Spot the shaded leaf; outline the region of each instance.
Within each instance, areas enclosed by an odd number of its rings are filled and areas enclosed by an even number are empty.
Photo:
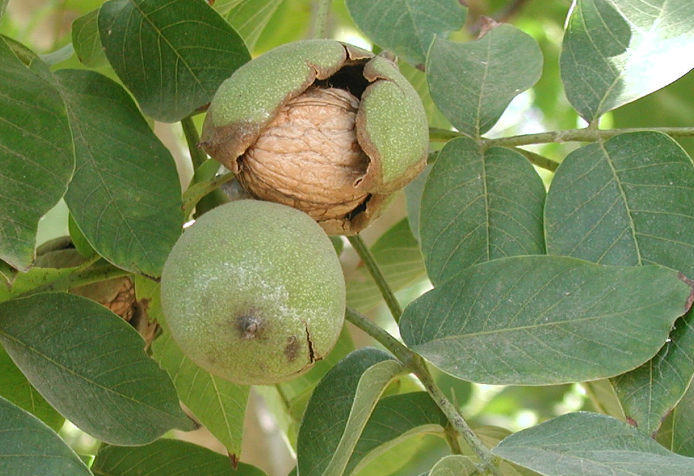
[[[592,144],[576,150],[566,158],[555,174],[547,198],[545,220],[548,253],[576,257],[607,265],[658,264],[676,269],[688,276],[694,275],[694,167],[690,158],[676,142],[664,134],[656,132],[632,132],[618,135],[602,144]]]
[[[686,456],[694,457],[694,386],[691,384],[688,390],[678,404],[673,413],[672,428],[672,436],[671,438],[673,451]]]
[[[427,433],[442,433],[449,422],[427,392],[413,392],[385,397],[375,407],[350,458],[344,473],[348,475],[358,472],[369,461],[406,438]]]
[[[685,317],[677,320],[668,342],[653,359],[636,369],[613,379],[614,388],[624,410],[626,418],[645,432],[653,435],[660,426],[663,420],[681,399],[690,385],[694,372],[694,312],[690,311]]]
[[[171,428],[191,430],[193,425],[180,408],[177,395],[169,378],[144,351],[144,341],[133,328],[106,308],[86,298],[65,293],[46,293],[4,302],[0,306],[0,342],[34,387],[63,415],[84,431],[105,442],[126,445],[144,444],[153,441]]]
[[[159,276],[169,252],[180,235],[184,219],[183,215],[179,181],[174,160],[170,153],[154,134],[124,89],[113,81],[95,72],[76,70],[60,70],[57,75],[68,109],[74,136],[77,159],[77,167],[65,200],[76,223],[91,245],[98,253],[118,267],[151,276]]]
[[[691,288],[681,280],[676,271],[655,266],[633,267],[605,267],[573,258],[550,256],[521,256],[490,261],[467,269],[421,297],[407,307],[400,322],[401,334],[406,344],[441,369],[461,379],[490,384],[545,385],[590,380],[621,374],[638,366],[654,356],[665,342],[676,318],[686,311]]]
[[[494,28],[479,39],[466,43],[458,43],[436,38],[432,45],[428,56],[426,69],[431,96],[443,114],[459,131],[473,138],[479,137],[493,127],[513,98],[535,84],[541,77],[543,58],[537,42],[527,34],[507,23]]]
[[[512,433],[510,430],[496,426],[483,426],[474,429],[474,432],[487,448],[491,449],[499,444],[499,442],[507,437]],[[501,460],[499,466],[502,476],[538,476],[538,473],[535,472],[523,467],[507,461]]]
[[[372,253],[392,290],[398,291],[422,279],[426,274],[420,250],[419,245],[412,235],[407,219],[403,219],[381,236],[370,248]],[[353,279],[347,281],[347,298],[348,306],[363,310],[367,310],[382,301],[383,297],[366,269],[362,269],[362,276],[360,280]]]
[[[326,375],[313,392],[300,427],[297,440],[298,472],[303,476],[329,475],[334,476],[343,474],[356,444],[379,397],[387,385],[394,377],[403,372],[403,366],[389,355],[377,349],[366,347],[353,352],[339,363]]]
[[[560,58],[561,74],[569,101],[584,119],[591,123],[604,113],[655,91],[678,79],[694,67],[691,51],[694,46],[694,4],[688,0],[659,0],[648,2],[629,0],[580,0],[574,4],[567,26]]]
[[[443,129],[450,130],[451,126],[449,122],[439,110],[431,97],[427,77],[425,73],[408,64],[403,62],[398,65],[400,71],[403,75],[413,86],[419,95],[427,115],[429,126]]]
[[[91,472],[74,452],[55,432],[34,416],[0,397],[0,459],[0,474],[7,475],[37,475],[42,474],[54,476],[91,476]]]
[[[167,332],[155,340],[152,345],[153,357],[170,376],[177,390],[180,399],[193,413],[198,420],[226,447],[230,454],[240,455],[243,436],[243,424],[250,387],[236,384],[212,375],[195,364],[187,358],[172,339],[171,334]]]
[[[86,66],[91,67],[98,67],[108,63],[101,44],[98,27],[98,10],[94,10],[80,17],[75,20],[72,25],[72,44],[80,62]]]
[[[588,476],[609,474],[613,476],[690,476],[694,470],[694,459],[681,456],[670,452],[643,433],[623,422],[604,415],[584,412],[567,414],[509,436],[491,451],[496,455],[547,476]]]
[[[136,447],[127,447],[107,446],[99,451],[93,464],[92,469],[96,475],[121,476],[170,476],[174,474],[178,476],[266,476],[263,471],[251,465],[239,463],[237,470],[233,469],[228,457],[215,452],[207,448],[183,441],[170,439],[162,439],[148,445]]]
[[[483,152],[475,142],[465,137],[450,141],[440,152],[427,180],[422,197],[420,224],[420,239],[428,275],[433,284],[438,285],[463,270],[475,264],[503,257],[544,253],[544,243],[542,219],[545,190],[541,179],[531,164],[521,155],[509,149],[495,147]]]
[[[421,204],[424,188],[432,167],[431,163],[411,182],[404,189],[406,199],[407,213],[408,220],[412,234],[416,241],[421,241],[419,227],[421,215]]]
[[[1,346],[0,349],[0,376],[2,376],[2,385],[0,385],[0,396],[6,399],[13,404],[32,414],[56,432],[62,427],[65,419],[54,409],[45,400],[28,381],[21,371],[19,370]]]
[[[48,68],[35,54],[12,40],[0,36],[0,182],[0,258],[15,267],[23,270],[29,267],[33,260],[39,219],[59,201],[64,194],[74,169],[74,159],[71,135],[66,111],[55,80]]]
[[[100,7],[98,20],[101,41],[108,59],[121,80],[137,99],[144,113],[153,118],[165,122],[176,122],[210,102],[221,82],[230,76],[233,71],[250,59],[250,55],[237,32],[204,1],[136,0],[109,0]]]
[[[383,48],[389,50],[402,57],[413,65],[423,65],[431,43],[435,36],[446,37],[450,33],[463,27],[467,14],[467,9],[456,0],[430,0],[425,2],[414,0],[374,0],[367,2],[356,0],[347,0],[346,4],[350,14],[357,26],[374,42]]]
[[[0,286],[0,302],[5,301],[57,280],[68,276],[75,272],[76,268],[51,268],[33,267],[26,272],[18,273],[10,286]]]
[[[594,144],[583,147],[570,154],[556,172],[547,198],[545,219],[548,253],[575,257],[609,265],[657,264],[676,269],[688,276],[694,275],[694,167],[690,158],[674,140],[658,132],[637,132],[618,135],[602,144]],[[627,416],[646,432],[654,432],[663,418],[680,399],[694,373],[694,330],[689,323],[682,321],[666,346],[655,359],[634,372],[615,380],[616,389]]]
[[[605,414],[624,421],[626,420],[622,406],[614,391],[614,387],[611,380],[607,379],[603,379],[582,383],[582,387],[585,391],[589,399],[592,406],[597,412]]]

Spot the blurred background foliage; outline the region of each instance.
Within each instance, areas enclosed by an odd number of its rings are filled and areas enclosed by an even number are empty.
[[[452,40],[464,42],[477,37],[483,27],[485,17],[515,25],[536,39],[545,58],[542,78],[533,88],[517,97],[487,136],[494,137],[576,128],[585,125],[566,100],[560,79],[559,64],[564,22],[571,5],[570,0],[465,0],[469,10],[466,27],[450,36]],[[590,396],[600,394],[602,402],[610,388],[600,384],[539,387],[500,387],[475,385],[455,379],[434,369],[439,385],[475,427],[490,426],[516,431],[566,412],[582,409],[595,410]],[[40,54],[54,69],[84,68],[71,47],[73,22],[100,7],[102,0],[0,0],[7,8],[0,21],[0,33],[13,38]],[[311,37],[314,4],[309,0],[215,0],[213,7],[242,33],[254,57],[281,44]],[[396,288],[404,306],[428,287],[416,240],[408,227],[405,194],[401,194],[385,216],[363,233],[364,240],[372,245],[387,277]],[[601,127],[688,126],[694,114],[694,76],[690,73],[667,87],[604,116]],[[255,399],[249,408],[243,458],[273,474],[284,475],[292,466],[292,453],[277,429],[291,430],[292,423],[269,415],[282,416],[274,410],[273,393],[260,390],[265,399]],[[448,451],[444,440],[425,436],[407,440],[372,462],[361,472],[363,476],[397,470],[398,475],[420,474]],[[349,283],[350,303],[392,332],[396,332],[372,282],[345,240],[342,257]],[[342,0],[334,0],[330,15],[329,36],[369,49],[374,47],[356,28]],[[155,124],[151,126],[177,159],[182,186],[188,183],[192,172],[180,124]],[[422,94],[433,127],[450,127],[430,100],[423,73],[401,61],[402,71]],[[67,233],[67,209],[61,203],[41,222],[39,243]],[[81,454],[92,453],[95,441],[68,423],[62,429],[62,436]],[[556,143],[527,148],[558,163],[580,143]],[[413,382],[398,382],[389,392],[413,391]],[[357,346],[375,344],[356,331],[353,337]],[[116,80],[116,76],[105,61],[96,70]],[[694,150],[694,139],[681,139],[680,143],[692,154]],[[196,442],[221,449],[205,436],[196,435]],[[598,410],[618,416],[619,410],[603,406]],[[278,457],[272,463],[262,456],[269,450]],[[551,181],[551,172],[539,170],[546,182]],[[415,188],[422,185],[414,182],[407,194],[417,196]],[[272,448],[259,448],[260,441]],[[432,150],[439,148],[440,144],[432,144]],[[202,115],[196,118],[200,127]]]

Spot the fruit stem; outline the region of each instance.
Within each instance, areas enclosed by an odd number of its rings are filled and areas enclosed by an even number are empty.
[[[201,199],[215,190],[225,183],[231,180],[235,177],[232,172],[226,174],[217,176],[212,180],[193,184],[182,196],[184,215],[186,218],[190,216],[193,210]]]
[[[477,436],[459,412],[437,385],[426,364],[422,357],[408,348],[383,329],[352,308],[347,308],[345,319],[379,342],[397,358],[413,373],[417,376],[431,397],[447,418],[455,430],[470,446],[480,459],[480,474],[487,472],[495,476],[502,476],[497,464],[498,460]],[[453,451],[460,451],[460,448],[452,448]]]
[[[349,241],[361,259],[374,280],[387,305],[391,312],[396,322],[398,322],[403,312],[401,306],[387,282],[373,255],[363,240],[360,235],[353,235],[347,237]]]
[[[331,0],[316,0],[314,3],[313,22],[312,27],[312,35],[314,39],[323,39],[328,38],[328,31],[329,15],[331,3]]]
[[[195,170],[207,159],[205,153],[197,146],[200,141],[200,138],[192,118],[190,117],[186,117],[181,120],[181,124],[191,158],[191,161]]]

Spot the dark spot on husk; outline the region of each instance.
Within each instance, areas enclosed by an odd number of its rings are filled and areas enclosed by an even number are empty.
[[[291,336],[287,338],[287,343],[284,349],[284,353],[287,358],[289,362],[293,362],[297,358],[300,348],[299,344],[299,340],[295,336]]]
[[[266,328],[266,321],[255,313],[251,311],[252,312],[245,313],[235,318],[234,326],[240,338],[249,340],[252,339],[261,338]]]

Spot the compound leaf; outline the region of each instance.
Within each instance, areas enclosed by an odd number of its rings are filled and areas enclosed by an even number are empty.
[[[621,421],[601,414],[579,412],[564,415],[514,434],[501,441],[492,451],[500,457],[546,476],[588,476],[609,474],[613,476],[660,476],[664,474],[671,476],[690,476],[694,468],[694,459],[671,453],[644,433]]]
[[[96,475],[121,476],[169,476],[173,474],[181,476],[267,476],[262,470],[247,464],[239,463],[236,469],[232,468],[229,458],[206,448],[187,442],[171,439],[162,439],[148,445],[136,447],[129,447],[107,446],[98,452],[92,468]]]
[[[527,34],[507,23],[494,28],[479,39],[466,43],[458,43],[436,38],[431,47],[427,61],[426,72],[432,98],[443,114],[459,131],[475,139],[490,130],[498,120],[512,99],[535,84],[541,76],[543,57],[537,42]]]
[[[43,293],[0,303],[0,342],[15,363],[50,404],[82,430],[103,441],[114,444],[131,445],[143,444],[153,441],[171,428],[193,430],[193,423],[181,410],[174,386],[166,374],[144,351],[144,342],[135,329],[100,304],[79,296],[63,293]]]
[[[48,67],[32,51],[0,35],[0,182],[0,258],[15,267],[25,271],[34,260],[37,228],[39,220],[46,212],[56,205],[65,193],[74,169],[74,158],[71,134],[66,110],[55,80]]]
[[[544,243],[542,218],[545,190],[541,179],[528,161],[518,153],[509,149],[495,147],[483,152],[472,139],[460,138],[451,141],[442,149],[428,177],[422,198],[420,222],[420,238],[428,274],[435,286],[474,264],[503,257],[544,253]]]
[[[429,0],[425,2],[414,0],[375,0],[367,2],[356,0],[347,0],[346,4],[350,14],[356,24],[370,39],[383,48],[389,50],[402,57],[413,65],[423,65],[430,45],[435,36],[446,37],[450,33],[463,27],[467,14],[467,9],[456,0]]]
[[[0,459],[0,474],[7,475],[32,475],[44,474],[54,476],[89,476],[93,475],[77,455],[55,432],[34,416],[0,397]]]
[[[219,85],[240,66],[250,60],[250,55],[240,35],[204,1],[136,0],[111,0],[104,3],[99,10],[98,20],[100,36],[107,58],[125,86],[133,93],[144,113],[153,118],[165,122],[176,122],[189,115],[199,108],[210,102]]]
[[[302,476],[339,476],[343,475],[352,453],[380,395],[391,380],[404,371],[403,366],[389,355],[377,349],[365,347],[351,353],[331,370],[316,387],[307,406],[297,437],[298,471]]]
[[[694,67],[694,59],[691,54],[694,43],[694,4],[689,0],[656,0],[652,1],[616,0],[578,0],[574,4],[563,41],[563,50],[560,57],[561,74],[567,97],[575,109],[590,123],[598,119],[602,114],[657,90],[676,80]]]
[[[588,145],[571,153],[557,170],[548,194],[545,213],[547,248],[549,253],[575,257],[609,265],[657,264],[679,270],[690,278],[694,275],[694,166],[690,158],[676,142],[664,134],[653,132],[623,133],[601,144]],[[652,433],[685,392],[694,372],[693,330],[690,318],[677,322],[677,329],[655,359],[634,372],[614,380],[615,388],[628,418],[648,433]]]
[[[519,256],[491,261],[466,269],[416,300],[406,308],[400,323],[401,334],[406,344],[443,370],[461,379],[487,384],[544,385],[582,381],[614,376],[635,368],[653,357],[666,341],[674,321],[688,309],[691,289],[674,270],[655,266],[631,267],[607,267],[572,258],[552,256]]]
[[[93,248],[101,255],[118,267],[151,276],[159,276],[170,250],[180,235],[184,218],[183,214],[179,181],[174,160],[169,151],[154,134],[125,90],[114,81],[94,72],[79,70],[60,70],[57,75],[68,110],[74,137],[77,167],[65,199],[74,220]]]

